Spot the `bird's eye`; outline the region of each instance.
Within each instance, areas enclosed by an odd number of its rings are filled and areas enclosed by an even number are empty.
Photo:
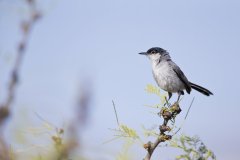
[[[152,49],[151,54],[155,54],[156,52],[157,51],[153,50]]]

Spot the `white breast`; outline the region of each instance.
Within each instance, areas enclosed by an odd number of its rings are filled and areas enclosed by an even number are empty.
[[[167,61],[165,63],[165,61],[158,64],[154,64],[153,62],[152,66],[153,74],[156,81],[160,88],[166,91],[174,93],[179,91],[185,89],[184,85],[173,70],[171,66],[170,67]]]

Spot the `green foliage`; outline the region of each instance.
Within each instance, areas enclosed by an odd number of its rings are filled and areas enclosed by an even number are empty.
[[[207,148],[205,144],[197,137],[192,137],[183,135],[177,138],[176,137],[176,133],[180,130],[182,126],[179,128],[175,126],[175,119],[174,115],[180,112],[181,111],[180,107],[178,103],[174,103],[171,107],[166,107],[163,105],[166,101],[166,94],[164,94],[160,93],[160,89],[154,85],[148,84],[145,89],[146,92],[157,96],[160,98],[160,103],[155,105],[145,105],[145,106],[157,109],[159,113],[157,114],[160,115],[167,116],[167,113],[173,115],[172,126],[173,127],[169,128],[169,133],[173,133],[171,134],[176,138],[173,140],[171,140],[169,145],[165,144],[164,146],[169,146],[177,148],[182,150],[183,154],[177,156],[176,159],[179,160],[207,160],[209,159],[216,160],[216,158],[213,152]],[[131,128],[126,125],[119,124],[116,109],[114,103],[113,103],[118,124],[118,129],[116,129],[112,130],[117,134],[114,134],[115,138],[110,141],[120,138],[124,138],[125,142],[122,149],[119,153],[116,158],[118,160],[129,160],[133,159],[131,154],[129,154],[129,151],[132,146],[137,143],[140,142],[141,145],[145,143],[142,142],[142,137],[138,134],[136,130]],[[155,138],[159,137],[158,128],[157,126],[150,129],[146,129],[143,125],[143,135],[146,137],[150,137]],[[190,106],[184,119],[185,121],[187,116],[192,105],[192,101]],[[177,132],[173,132],[177,128],[178,128]]]
[[[146,129],[143,125],[142,127],[144,136],[147,137],[158,137],[158,134],[155,129],[157,128],[157,126],[150,129]]]
[[[83,160],[87,159],[81,156],[83,155],[72,155],[72,151],[76,146],[77,139],[72,139],[65,136],[66,129],[59,128],[53,125],[37,115],[38,118],[42,120],[42,122],[40,126],[32,128],[28,128],[24,133],[28,133],[16,137],[20,143],[27,143],[27,140],[33,140],[28,136],[33,134],[33,138],[37,139],[38,142],[46,140],[46,134],[49,141],[44,145],[40,147],[37,144],[30,148],[22,149],[21,152],[12,147],[10,149],[11,160],[23,159],[42,160],[63,160],[74,159]],[[124,141],[122,148],[115,157],[116,160],[133,160],[136,153],[132,152],[133,146],[142,147],[144,143],[143,142],[143,137],[157,138],[159,135],[158,125],[149,129],[143,127],[142,132],[139,132],[133,128],[129,127],[128,125],[119,123],[117,115],[116,116],[117,122],[117,129],[112,129],[114,132],[114,138],[107,142],[109,142],[120,138]],[[178,160],[207,160],[209,159],[216,160],[214,153],[206,147],[204,143],[197,137],[191,137],[183,135],[170,141],[168,146],[174,147],[179,149],[183,151],[183,153],[175,158]],[[153,107],[159,112],[165,112],[174,113],[177,108],[178,103],[175,107],[170,108],[168,107],[164,107],[163,105],[165,101],[165,95],[161,93],[159,89],[155,86],[151,85],[147,85],[145,89],[146,93],[157,95],[161,100],[161,102]],[[175,128],[174,126],[169,130],[172,130],[168,133],[172,133],[175,137],[178,135],[174,135],[173,131]],[[117,113],[115,108],[115,115]]]
[[[131,147],[133,146],[135,142],[131,139],[129,138],[125,138],[125,141],[121,151],[120,152],[116,157],[116,160],[132,160],[133,158],[133,156],[134,154],[130,152]]]
[[[207,160],[209,159],[216,160],[216,157],[212,151],[208,149],[206,145],[196,136],[192,137],[184,135],[179,136],[181,137],[175,139],[170,142],[170,146],[173,147],[181,149],[184,153],[176,157],[177,160]]]
[[[159,88],[151,84],[147,84],[146,88],[145,89],[146,92],[157,95],[157,96],[161,97],[160,90]]]
[[[142,143],[138,134],[136,130],[127,126],[128,125],[120,124],[118,125],[118,129],[113,129],[111,130],[115,132],[114,138],[104,143],[107,143],[117,139],[122,138],[124,139],[124,143],[121,151],[116,156],[116,160],[130,160],[134,159],[132,157],[133,153],[132,155],[129,151],[133,145],[137,143],[138,142]]]
[[[153,109],[154,108],[159,108],[159,106],[163,105],[165,102],[167,94],[165,93],[166,94],[161,94],[159,87],[155,86],[151,84],[147,84],[146,88],[145,86],[145,91],[150,94],[153,94],[159,97],[160,99],[160,104],[154,105]]]
[[[110,129],[115,132],[114,138],[113,139],[106,142],[105,143],[111,142],[113,140],[120,138],[129,138],[133,140],[139,140],[139,137],[136,131],[137,130],[135,130],[131,128],[126,125],[120,125],[119,124],[118,129]]]
[[[139,137],[137,133],[134,129],[127,127],[129,126],[123,125],[121,125],[119,126],[120,130],[119,130],[121,134],[121,136],[125,137],[129,137],[135,139],[139,139]]]

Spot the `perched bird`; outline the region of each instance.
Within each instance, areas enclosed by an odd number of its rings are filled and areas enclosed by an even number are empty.
[[[207,96],[212,95],[213,95],[213,93],[207,89],[191,82],[189,81],[181,70],[178,65],[173,62],[168,52],[165,50],[161,48],[157,47],[152,47],[154,48],[150,48],[147,52],[142,52],[138,54],[145,55],[150,59],[152,66],[152,70],[154,78],[160,88],[168,92],[169,97],[168,100],[172,97],[172,93],[178,93],[178,100],[176,101],[179,101],[181,95],[184,95],[184,91],[185,89],[188,94],[190,94],[191,90],[194,89]]]

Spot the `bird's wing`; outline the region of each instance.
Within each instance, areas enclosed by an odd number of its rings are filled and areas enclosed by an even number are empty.
[[[185,86],[185,88],[188,94],[189,93],[191,92],[191,88],[190,84],[188,80],[184,74],[178,66],[173,62],[171,62],[172,64],[171,65],[173,69],[173,70],[181,81],[182,81]]]

